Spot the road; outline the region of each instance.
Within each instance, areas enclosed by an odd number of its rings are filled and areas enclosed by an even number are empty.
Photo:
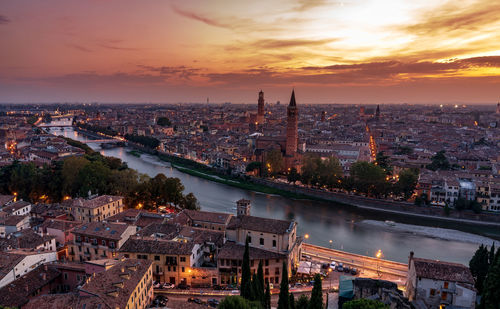
[[[379,258],[365,256],[327,248],[305,243],[302,246],[302,253],[308,255],[313,259],[311,260],[329,264],[332,261],[341,262],[351,267],[356,267],[360,272],[359,276],[365,278],[380,279],[395,282],[398,286],[403,287],[406,281],[407,271],[407,264],[386,260]]]

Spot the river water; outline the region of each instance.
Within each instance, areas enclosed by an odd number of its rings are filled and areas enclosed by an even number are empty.
[[[382,250],[384,258],[395,261],[406,262],[410,251],[414,251],[417,257],[428,258],[462,263],[467,265],[478,244],[453,240],[448,240],[397,231],[361,223],[364,220],[375,220],[382,221],[389,220],[409,224],[456,229],[468,232],[485,234],[496,238],[500,237],[499,228],[476,227],[453,223],[444,223],[437,221],[376,213],[331,203],[306,200],[296,200],[279,196],[259,193],[240,189],[203,179],[183,173],[150,155],[144,154],[139,158],[128,153],[129,149],[125,148],[101,149],[99,144],[89,142],[89,146],[107,156],[116,157],[127,163],[129,167],[153,177],[161,172],[169,177],[178,177],[185,187],[185,193],[193,192],[200,203],[202,210],[231,213],[235,213],[235,202],[241,198],[250,199],[252,203],[251,214],[257,216],[280,219],[292,219],[298,221],[298,235],[307,233],[310,237],[305,241],[315,244],[365,255],[373,256],[378,249]],[[63,129],[59,128],[51,128],[52,132],[57,135],[62,135],[77,140],[88,142],[88,138],[68,127]]]

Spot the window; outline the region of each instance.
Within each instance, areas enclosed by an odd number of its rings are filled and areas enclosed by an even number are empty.
[[[276,240],[273,240],[272,245],[274,247],[276,247]]]
[[[265,268],[265,275],[269,275],[269,269],[267,268]]]
[[[436,292],[436,290],[434,289],[430,289],[430,296],[435,296]]]
[[[180,257],[180,262],[185,262],[186,260],[186,258],[184,257]]]
[[[281,268],[277,267],[275,269],[275,275],[279,275],[280,273],[280,269]]]
[[[181,272],[185,272],[185,268],[184,265],[181,269]]]
[[[259,243],[260,241],[260,245],[264,245],[264,238],[260,238]]]
[[[449,285],[449,282],[446,282],[445,280],[444,285],[444,289],[448,289]]]
[[[154,256],[154,260],[157,261],[161,260],[160,259],[160,256]]]
[[[103,246],[106,246],[106,240],[102,240],[102,242],[101,242]]]
[[[67,273],[63,273],[64,280],[68,280],[68,274]]]
[[[269,261],[267,258],[265,261],[265,266],[269,266]]]
[[[110,241],[109,243],[109,247],[112,249],[116,248],[115,247],[115,242],[114,241]]]

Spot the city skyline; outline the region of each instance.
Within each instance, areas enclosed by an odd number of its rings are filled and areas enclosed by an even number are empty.
[[[136,1],[96,1],[68,3],[54,0],[41,2],[29,1],[5,3],[0,14],[0,41],[3,47],[0,53],[0,101],[7,103],[50,102],[103,102],[150,103],[205,102],[209,97],[211,102],[251,103],[256,101],[256,91],[263,89],[269,103],[286,101],[293,86],[297,91],[302,104],[319,103],[375,104],[382,103],[432,103],[497,104],[499,95],[500,73],[500,21],[496,17],[500,11],[500,4],[482,0],[459,2],[446,1],[401,3],[396,1],[278,1],[253,3],[182,1],[151,1],[146,4]]]

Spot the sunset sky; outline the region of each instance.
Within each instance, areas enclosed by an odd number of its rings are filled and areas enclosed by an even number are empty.
[[[469,1],[363,0],[330,1],[316,0],[272,1],[242,1],[93,0],[15,0],[0,2],[0,102],[204,102],[208,96],[211,102],[257,102],[258,90],[263,89],[267,102],[286,101],[293,86],[296,90],[298,103],[440,103],[455,102],[496,104],[500,96],[500,1],[488,0]]]

